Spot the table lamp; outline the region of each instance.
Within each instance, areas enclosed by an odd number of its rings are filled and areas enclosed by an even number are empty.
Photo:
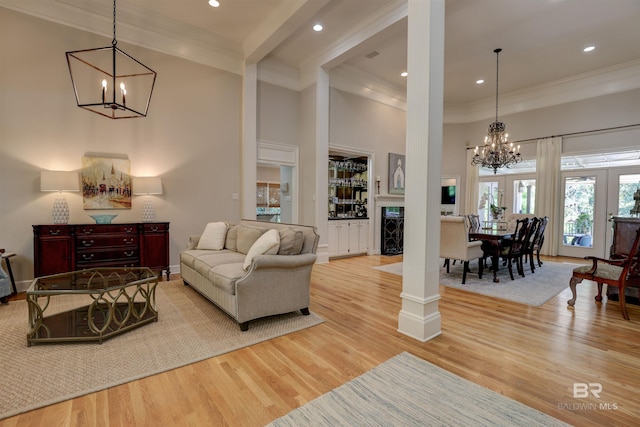
[[[80,190],[79,181],[77,172],[67,171],[41,171],[41,191],[45,192],[54,191],[59,192],[54,202],[52,213],[53,224],[67,224],[69,220],[69,209],[67,201],[62,191],[77,192]]]
[[[163,194],[161,178],[159,177],[133,177],[132,184],[133,195],[144,195],[145,198],[142,210],[142,222],[154,222],[156,219],[156,212],[150,195],[154,195]]]

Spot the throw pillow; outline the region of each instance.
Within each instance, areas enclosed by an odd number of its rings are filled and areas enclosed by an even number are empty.
[[[246,255],[243,267],[246,271],[249,267],[254,257],[263,254],[277,254],[280,242],[280,237],[278,231],[274,229],[270,229],[259,237],[252,246]]]
[[[225,240],[227,229],[227,223],[223,222],[215,222],[211,223],[208,223],[198,242],[197,249],[220,250],[224,249]]]
[[[304,236],[302,231],[298,230],[297,231],[290,228],[287,228],[280,231],[280,245],[278,253],[280,255],[297,255],[301,253],[304,240]]]
[[[237,251],[237,238],[239,225],[234,225],[236,226],[230,226],[228,229],[226,236],[224,247],[229,250],[236,251]]]
[[[237,236],[237,251],[246,255],[252,246],[258,239],[262,235],[264,230],[243,225],[239,225]]]

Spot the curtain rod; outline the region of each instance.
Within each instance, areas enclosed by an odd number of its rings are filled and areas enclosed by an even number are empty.
[[[605,131],[618,130],[640,126],[640,123],[634,124],[614,127],[604,128],[592,130],[583,131],[554,135],[536,138],[531,138],[522,140],[514,141],[512,142],[514,143],[533,142],[541,139],[559,137],[573,136],[592,133],[596,133]]]
[[[585,134],[596,133],[606,131],[619,130],[636,127],[640,126],[640,123],[634,124],[614,127],[604,128],[592,130],[583,131],[554,135],[542,137],[525,139],[522,140],[512,141],[514,143],[523,143],[534,142],[541,139],[560,137],[573,136]],[[467,150],[471,149],[475,149],[475,147],[467,147]]]

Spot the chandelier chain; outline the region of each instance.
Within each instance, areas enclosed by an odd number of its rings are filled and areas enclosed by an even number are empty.
[[[494,51],[496,54],[496,123],[498,120],[498,95],[499,75],[499,53],[503,50],[499,48]],[[115,31],[114,29],[114,33],[115,35]],[[115,40],[115,36],[114,34],[114,38]],[[115,9],[114,12],[115,14]]]
[[[114,0],[113,3],[113,34],[112,45],[115,46],[116,46],[117,42],[116,37],[116,0]]]

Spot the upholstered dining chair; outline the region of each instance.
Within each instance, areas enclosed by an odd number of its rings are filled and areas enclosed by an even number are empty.
[[[625,291],[625,287],[640,287],[640,228],[637,228],[636,235],[631,250],[628,257],[612,259],[606,259],[590,256],[584,258],[592,261],[592,265],[586,265],[575,268],[570,281],[570,288],[572,292],[572,298],[566,302],[570,306],[574,306],[577,299],[576,286],[585,279],[597,282],[598,292],[595,299],[598,302],[602,301],[602,288],[603,284],[618,287],[619,293],[619,304],[622,315],[625,320],[630,320],[626,310]]]
[[[483,252],[481,247],[482,241],[469,241],[469,228],[466,218],[462,216],[441,216],[440,255],[440,257],[446,259],[444,264],[449,274],[450,260],[459,260],[463,261],[463,269],[462,284],[465,284],[466,280],[467,272],[469,272],[469,260],[478,259],[479,268],[478,272],[479,278],[482,278],[483,268],[482,262]]]

